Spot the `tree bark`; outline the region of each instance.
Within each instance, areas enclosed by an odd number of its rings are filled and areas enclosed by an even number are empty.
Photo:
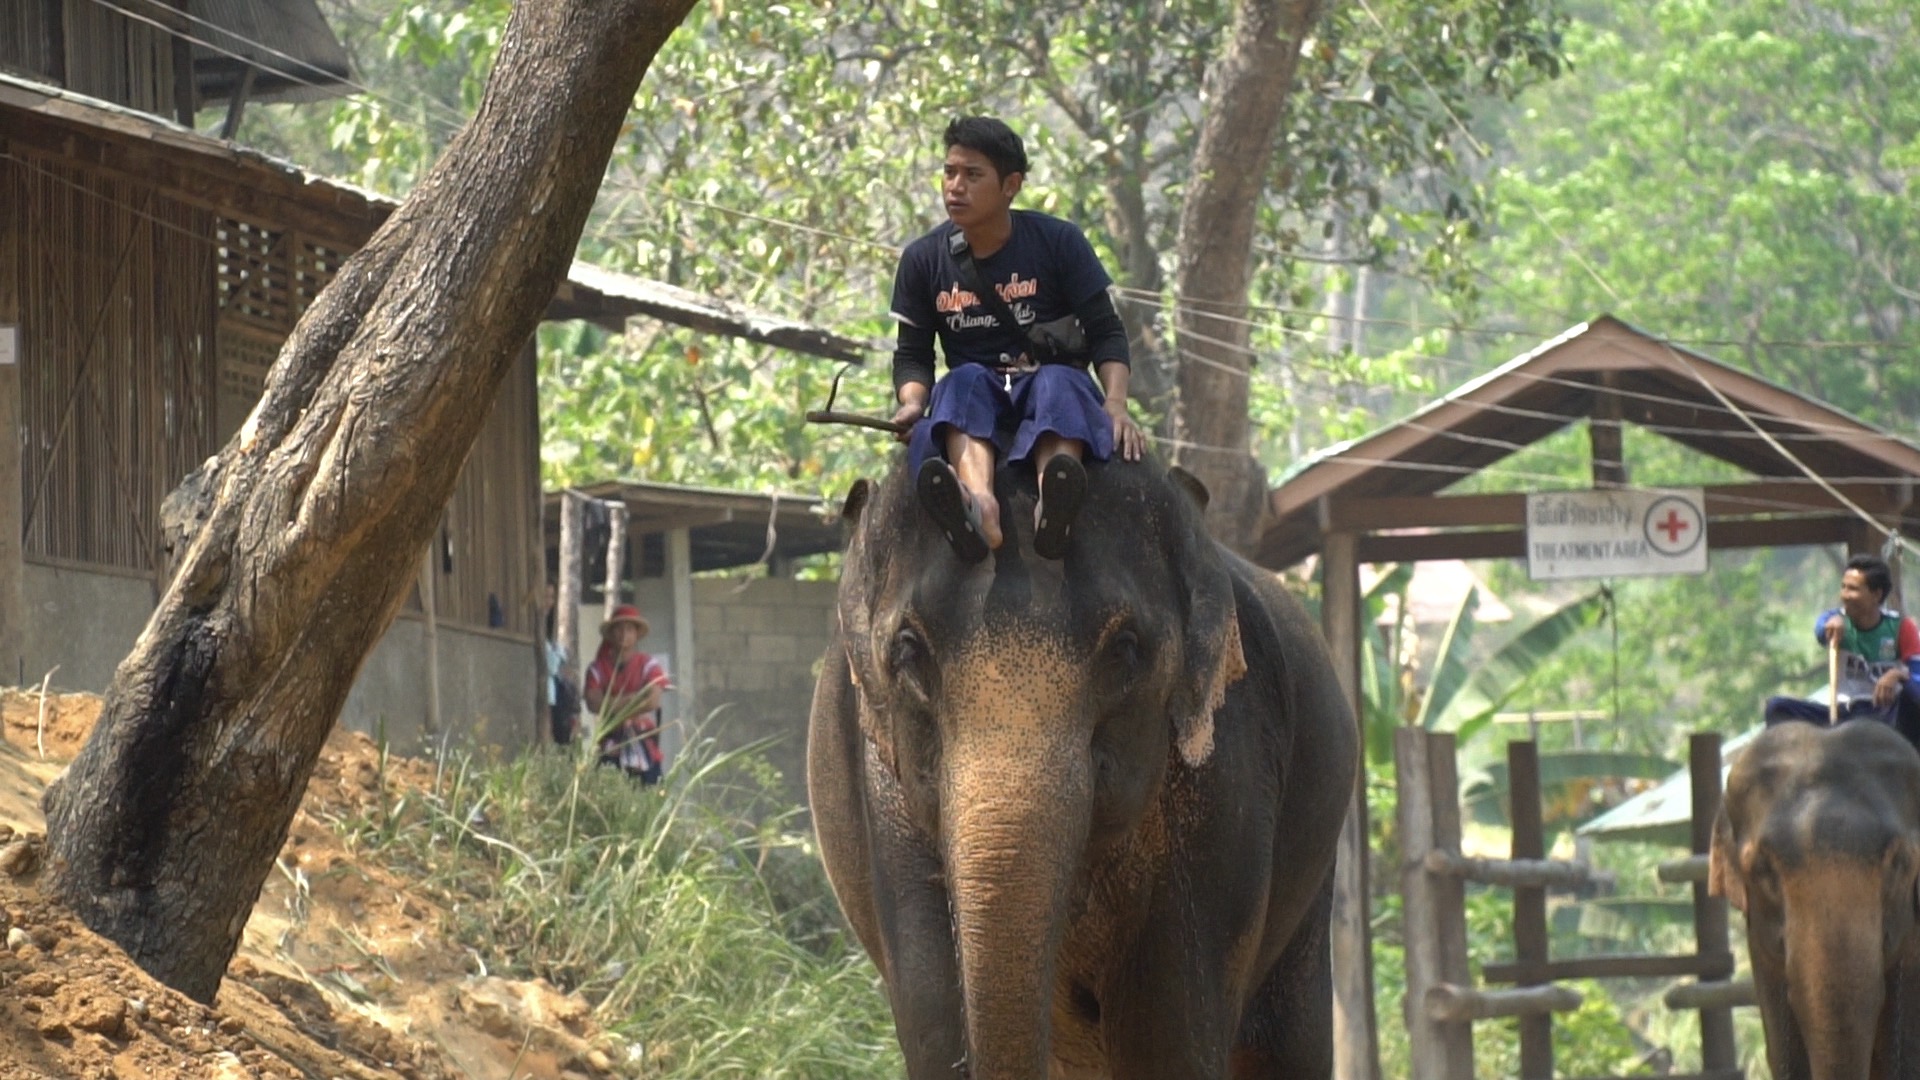
[[[1291,96],[1303,41],[1322,14],[1322,0],[1239,0],[1227,50],[1208,73],[1204,87],[1205,115],[1180,221],[1176,277],[1179,398],[1175,420],[1176,460],[1205,483],[1212,495],[1207,514],[1213,535],[1242,553],[1256,542],[1266,508],[1264,471],[1249,453],[1247,295],[1253,267],[1253,232],[1260,203],[1267,189],[1277,136]]]
[[[478,113],[408,200],[344,268],[287,340],[255,413],[195,482],[178,570],[141,638],[116,672],[100,721],[74,764],[47,794],[49,890],[160,980],[201,1001],[212,1000],[328,733],[364,659],[397,612],[502,378],[530,336],[570,260],[641,76],[693,0],[543,0],[517,5]]]

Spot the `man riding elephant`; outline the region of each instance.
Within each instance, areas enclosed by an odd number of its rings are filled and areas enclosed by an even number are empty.
[[[1873,554],[1853,555],[1842,572],[1838,606],[1822,613],[1814,622],[1814,640],[1836,653],[1837,669],[1830,704],[1783,696],[1770,698],[1764,710],[1767,725],[1796,720],[1820,723],[1868,718],[1892,725],[1910,740],[1920,746],[1920,624],[1885,605],[1893,589],[1889,564]]]
[[[809,795],[824,862],[843,911],[884,978],[910,1080],[1113,1076],[1118,1080],[1331,1075],[1331,992],[1329,928],[1335,843],[1354,787],[1358,732],[1314,621],[1272,576],[1224,550],[1203,532],[1198,482],[1144,462],[1090,462],[1080,523],[1061,560],[1032,557],[1025,533],[1036,494],[1032,472],[1003,468],[994,475],[997,501],[1015,509],[994,559],[958,559],[901,461],[880,486],[857,485],[844,511],[853,526],[840,588],[837,630],[815,693],[809,740]]]

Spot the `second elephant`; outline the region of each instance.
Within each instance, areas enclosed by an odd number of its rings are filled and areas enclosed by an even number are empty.
[[[1920,1077],[1920,1054],[1897,1037],[1920,1013],[1912,978],[1920,968],[1920,934],[1915,933],[1920,867],[1920,755],[1894,731],[1874,721],[1854,721],[1832,729],[1799,722],[1781,723],[1756,737],[1732,768],[1712,839],[1709,889],[1746,914],[1749,953],[1766,1036],[1768,1062],[1775,1080],[1887,1080]]]

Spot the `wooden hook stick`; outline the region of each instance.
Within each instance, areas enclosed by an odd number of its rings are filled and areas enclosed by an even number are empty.
[[[1840,632],[1830,632],[1828,636],[1829,698],[1829,724],[1837,724],[1839,716],[1838,694],[1839,674],[1839,646]]]
[[[890,419],[879,418],[853,413],[815,410],[805,413],[805,420],[810,423],[839,424],[867,428],[897,434],[905,433],[907,427]]]

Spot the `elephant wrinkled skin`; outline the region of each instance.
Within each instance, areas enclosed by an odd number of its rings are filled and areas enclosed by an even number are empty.
[[[1327,1077],[1331,1072],[1331,983],[1328,930],[1334,850],[1355,778],[1358,735],[1316,625],[1271,576],[1225,551],[1203,532],[1198,483],[1148,463],[1091,464],[1088,495],[1065,559],[1039,560],[1030,553],[1032,482],[1003,471],[996,482],[1014,532],[992,558],[970,566],[955,558],[899,468],[880,486],[857,485],[845,510],[852,527],[839,596],[839,625],[815,693],[809,738],[809,794],[824,861],[842,909],[884,978],[910,1079],[1112,1078]]]
[[[1863,719],[1830,729],[1800,722],[1779,724],[1756,737],[1732,768],[1712,838],[1709,889],[1746,914],[1752,970],[1766,1037],[1768,1062],[1775,1080],[1880,1080],[1920,1077],[1920,1055],[1912,1045],[1912,1018],[1920,1008],[1913,977],[1920,969],[1920,934],[1914,933],[1920,867],[1920,757],[1906,741],[1883,724]]]

